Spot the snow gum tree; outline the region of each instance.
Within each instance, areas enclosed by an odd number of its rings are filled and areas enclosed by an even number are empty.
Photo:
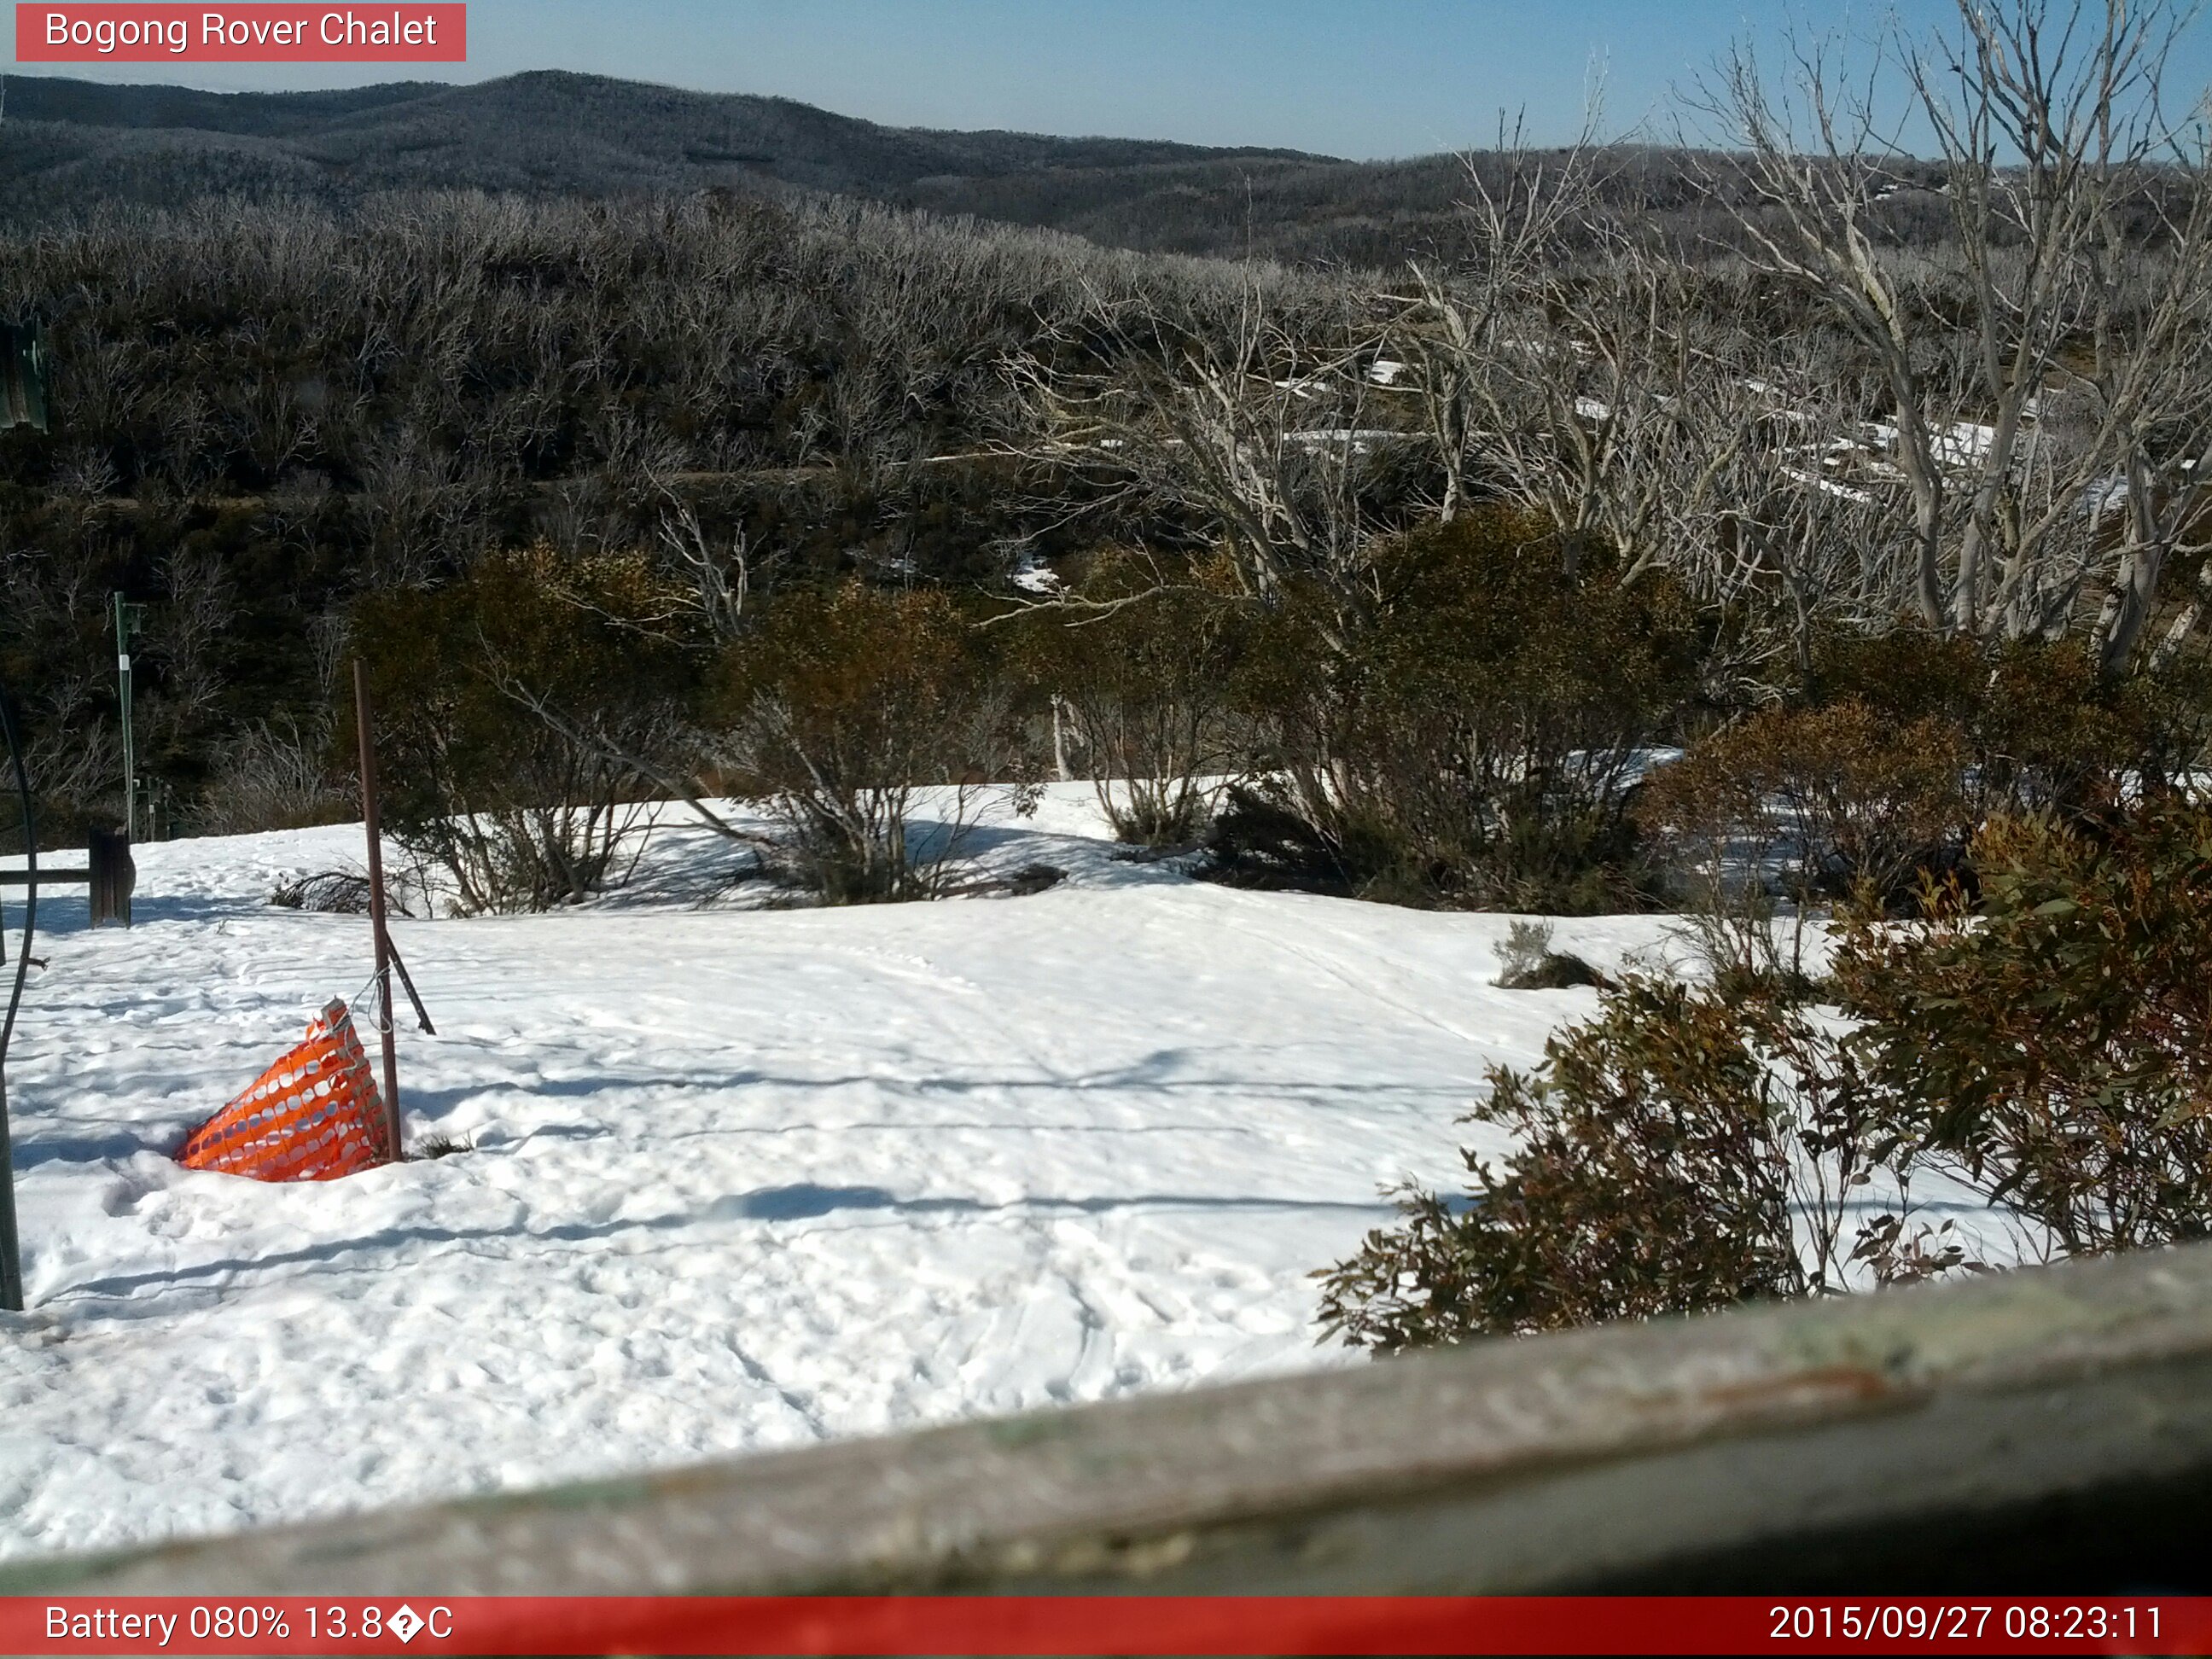
[[[2126,665],[2142,641],[2166,569],[2199,545],[2212,447],[2212,361],[2203,343],[2212,306],[2212,218],[2202,111],[2172,100],[2172,51],[2185,11],[2164,4],[1961,1],[1952,33],[1925,41],[1893,29],[1880,47],[1881,64],[1858,79],[1832,46],[1799,47],[1778,76],[1744,48],[1724,62],[1698,101],[1751,188],[1736,214],[1740,244],[1755,270],[1811,297],[1866,357],[1884,394],[1885,464],[1901,482],[1909,509],[1895,525],[1910,605],[1925,625],[1972,635],[2031,639],[2081,630],[2107,670]],[[1892,198],[1913,191],[1913,146],[1926,143],[1937,157],[1932,191],[1953,231],[1935,250],[1905,254],[1890,233]],[[2194,605],[2173,626],[2185,633],[2197,620]]]

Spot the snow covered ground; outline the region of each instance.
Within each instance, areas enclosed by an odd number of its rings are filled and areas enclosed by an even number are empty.
[[[713,896],[731,855],[698,830],[664,830],[630,892],[561,915],[396,922],[394,932],[441,1034],[401,1033],[402,1089],[411,1137],[443,1132],[474,1150],[319,1185],[275,1186],[178,1169],[166,1154],[369,971],[366,921],[270,908],[278,880],[358,860],[357,828],[172,843],[141,848],[137,928],[87,932],[82,895],[52,896],[9,1073],[30,1312],[0,1317],[0,1555],[17,1556],[203,1533],[1346,1360],[1315,1345],[1313,1271],[1389,1214],[1381,1183],[1454,1177],[1463,1112],[1492,1062],[1531,1063],[1553,1025],[1594,1007],[1594,993],[1500,991],[1493,949],[1510,920],[1230,890],[1111,856],[1083,785],[1054,789],[1036,817],[981,831],[975,850],[987,866],[1057,865],[1070,878],[1041,895],[842,910],[744,908]],[[1557,942],[1607,969],[1662,940],[1661,918],[1560,922]]]

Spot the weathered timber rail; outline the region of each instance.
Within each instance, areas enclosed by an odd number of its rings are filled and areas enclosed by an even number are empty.
[[[1310,1375],[822,1447],[684,1470],[90,1557],[19,1562],[0,1571],[0,1593],[434,1594],[1029,1591],[1522,1593],[1579,1590],[2176,1590],[2212,1577],[2201,1539],[2212,1491],[2212,1245],[2002,1275],[1968,1284],[1509,1341]]]
[[[82,886],[88,888],[91,919],[94,927],[115,922],[128,927],[131,921],[131,902],[137,878],[128,836],[118,831],[95,827],[90,831],[85,864],[66,866],[41,865],[35,868],[13,866],[0,868],[0,896],[15,888]]]

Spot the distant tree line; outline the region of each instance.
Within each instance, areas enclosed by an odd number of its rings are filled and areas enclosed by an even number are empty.
[[[470,189],[541,200],[629,200],[717,191],[784,204],[824,195],[1077,234],[1103,245],[1140,251],[1266,260],[1341,270],[1384,271],[1463,252],[1469,159],[1455,154],[1357,162],[1273,149],[1212,149],[1156,142],[891,129],[780,99],[704,94],[560,72],[535,72],[462,88],[409,83],[315,93],[217,94],[164,86],[118,87],[47,77],[14,76],[0,137],[0,224],[24,232],[55,228],[118,204],[168,209],[198,202],[307,203],[343,211],[391,194]],[[1709,156],[1662,143],[1612,144],[1607,186],[1682,246],[1733,241],[1735,210],[1753,198],[1747,178],[1715,171]],[[1925,201],[1893,203],[1887,221],[1921,240],[1941,240],[1947,227]],[[1493,185],[1509,165],[1504,145],[1471,158]],[[1940,170],[1898,157],[1901,176],[1937,185]]]

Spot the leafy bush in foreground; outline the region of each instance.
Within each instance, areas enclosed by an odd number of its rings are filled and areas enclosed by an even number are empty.
[[[1489,1334],[1546,1331],[1605,1320],[1704,1311],[1755,1298],[1802,1296],[1843,1288],[1850,1259],[1881,1254],[1897,1217],[1866,1224],[1845,1251],[1846,1206],[1887,1152],[1868,1094],[1838,1042],[1804,1015],[1770,1004],[1743,1005],[1678,983],[1637,979],[1608,994],[1598,1018],[1553,1036],[1537,1077],[1493,1069],[1489,1096],[1469,1117],[1507,1130],[1517,1143],[1500,1170],[1471,1151],[1462,1153],[1471,1180],[1463,1199],[1407,1190],[1399,1225],[1370,1232],[1358,1254],[1327,1272],[1321,1312],[1325,1330],[1385,1352]]]
[[[1973,843],[1981,889],[1978,910],[1955,886],[1929,888],[1925,924],[1896,928],[1859,920],[1835,962],[1835,985],[1847,1009],[1864,1019],[1869,1064],[1899,1129],[1912,1135],[1922,1158],[1951,1167],[2049,1234],[2065,1254],[2094,1254],[2212,1236],[2212,810],[2166,795],[2069,824],[2048,816],[1995,821]]]
[[[1843,1288],[1856,1263],[1878,1285],[1973,1266],[1947,1232],[1911,1222],[1910,1181],[1931,1168],[1968,1182],[2057,1255],[2094,1254],[2212,1236],[2212,809],[2170,794],[2068,822],[2049,815],[1995,820],[1971,848],[1981,880],[1978,913],[1957,884],[1924,883],[1918,919],[1899,922],[1872,902],[1846,914],[1832,981],[1851,1030],[1776,999],[1644,980],[1607,992],[1598,1018],[1554,1035],[1538,1078],[1493,1072],[1492,1096],[1472,1115],[1511,1132],[1517,1145],[1498,1170],[1470,1151],[1463,1200],[1413,1188],[1401,1197],[1401,1220],[1324,1274],[1323,1324],[1355,1344],[1384,1350],[1607,1320],[1698,1311],[1755,1297],[1802,1296]],[[1844,1199],[1880,1178],[1896,1200],[1892,1212],[1860,1221],[1846,1242]]]

